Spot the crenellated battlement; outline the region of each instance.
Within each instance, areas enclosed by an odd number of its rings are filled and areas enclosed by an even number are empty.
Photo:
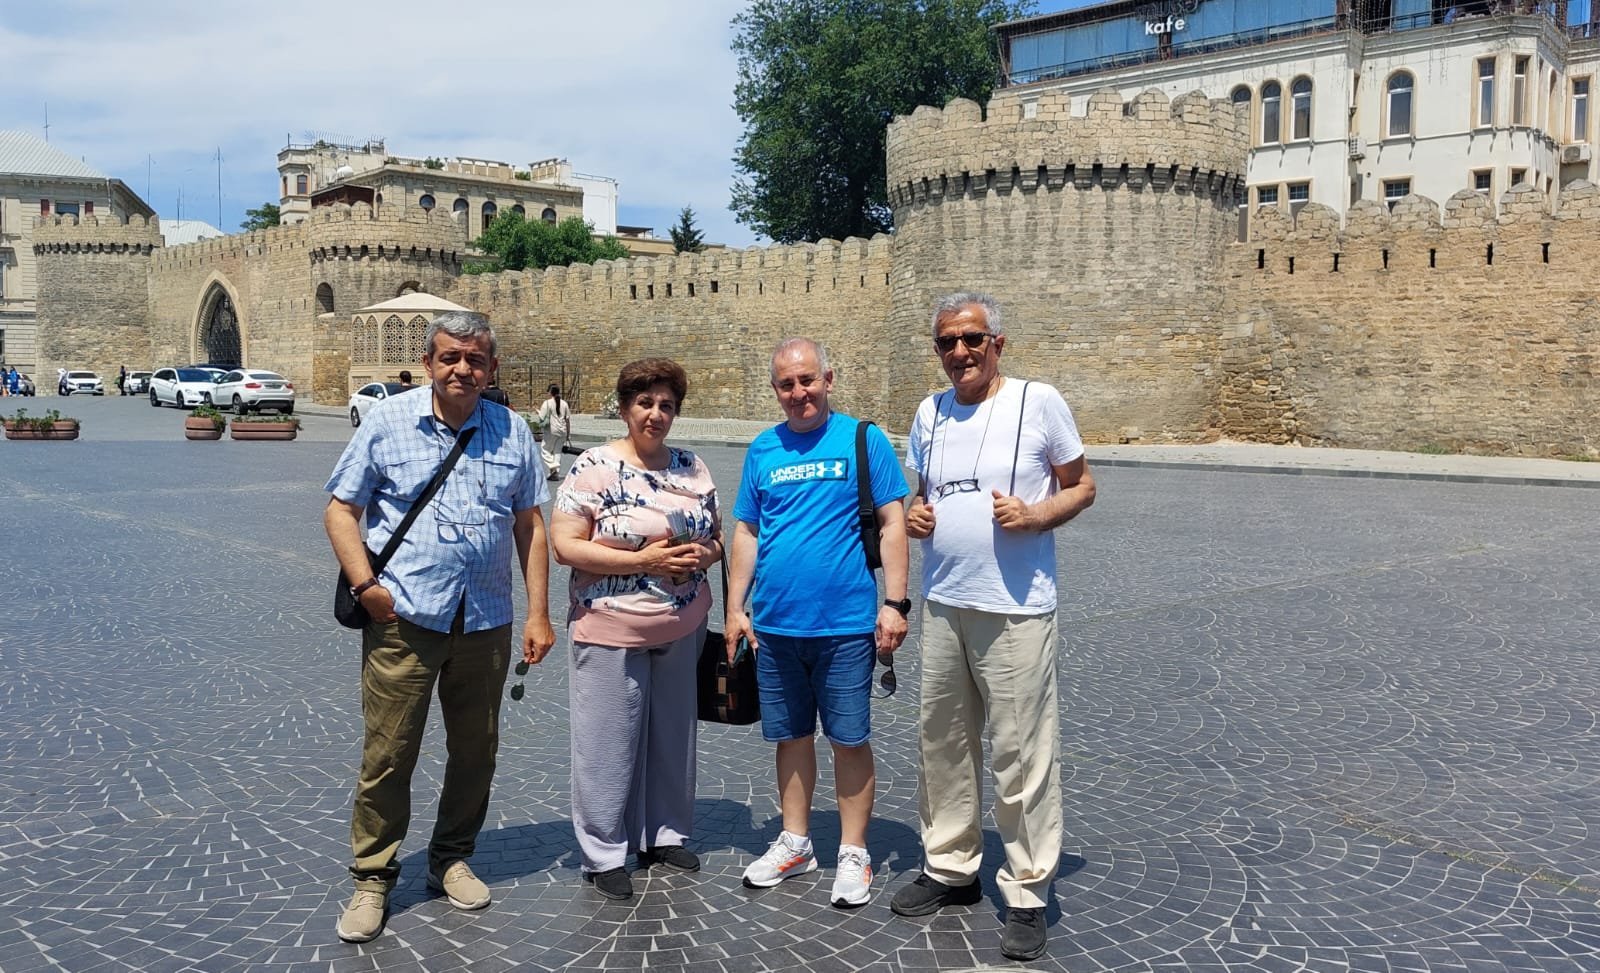
[[[991,98],[986,108],[971,100],[957,98],[942,109],[924,106],[891,122],[886,142],[890,203],[898,209],[952,197],[1060,190],[1070,184],[1079,190],[1129,188],[1231,197],[1242,188],[1249,142],[1247,114],[1225,99],[1211,100],[1198,91],[1171,100],[1161,91],[1148,90],[1127,103],[1114,91],[1097,92],[1086,100],[1081,114],[1074,112],[1073,98],[1062,92],[1021,92],[1009,89]]]
[[[135,215],[126,220],[110,216],[59,216],[37,217],[33,220],[34,253],[122,253],[133,252],[147,255],[163,246],[158,219]]]

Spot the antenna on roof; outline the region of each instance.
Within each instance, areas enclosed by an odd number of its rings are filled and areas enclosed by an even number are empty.
[[[50,127],[48,113],[48,103],[44,102],[44,123],[43,128],[45,141],[49,143],[49,131]]]

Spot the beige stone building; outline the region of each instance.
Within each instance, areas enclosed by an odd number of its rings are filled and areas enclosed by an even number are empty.
[[[37,274],[32,232],[36,218],[104,216],[124,220],[131,215],[152,216],[155,212],[122,182],[65,153],[40,138],[18,131],[0,131],[0,361],[38,379],[39,356],[36,338]]]

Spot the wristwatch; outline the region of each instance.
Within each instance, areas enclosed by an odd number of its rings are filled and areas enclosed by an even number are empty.
[[[375,576],[358,585],[354,585],[350,587],[350,592],[353,597],[358,600],[365,591],[379,583],[379,578]]]
[[[883,604],[894,609],[907,619],[912,608],[912,601],[908,598],[900,600],[885,599]]]

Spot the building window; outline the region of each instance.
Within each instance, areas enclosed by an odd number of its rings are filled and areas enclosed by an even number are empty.
[[[486,230],[494,219],[497,213],[497,207],[494,202],[489,201],[484,203],[481,210],[482,220],[482,229]]]
[[[1387,207],[1392,211],[1396,203],[1411,193],[1411,181],[1407,179],[1384,180],[1383,185],[1384,197]]]
[[[288,196],[288,181],[287,176],[281,176],[281,196]]]
[[[1309,78],[1300,78],[1293,82],[1291,89],[1292,97],[1292,105],[1291,138],[1295,140],[1303,140],[1311,138],[1311,115],[1312,83]]]
[[[1287,187],[1288,200],[1292,204],[1297,202],[1302,203],[1309,201],[1309,182],[1301,182],[1299,183],[1290,183]]]
[[[522,204],[518,203],[511,208],[511,212],[515,213],[518,217],[525,217],[526,211]]]
[[[1526,125],[1526,100],[1528,87],[1527,83],[1529,56],[1518,56],[1514,61],[1511,125]]]
[[[333,290],[329,284],[323,283],[317,286],[315,293],[318,313],[332,313],[335,309]]]
[[[85,201],[83,205],[83,212],[86,216],[94,214],[94,201]]]
[[[541,220],[548,223],[557,223],[557,214],[555,209],[551,207],[545,207],[541,213]]]
[[[464,218],[469,210],[469,202],[464,198],[458,198],[453,205],[453,214],[460,218]]]
[[[432,194],[424,193],[418,199],[418,206],[426,212],[430,212],[435,208],[436,204],[435,198]]]
[[[1475,191],[1492,197],[1493,175],[1493,169],[1483,169],[1472,172],[1472,187]]]
[[[56,206],[57,215],[64,216],[78,216],[80,211],[78,203],[58,203]]]
[[[1590,78],[1573,78],[1571,85],[1572,112],[1570,142],[1585,142],[1589,139],[1588,104]]]
[[[306,195],[308,191],[308,176],[304,174],[298,174],[295,178],[295,191],[297,195]]]
[[[1236,105],[1241,104],[1249,104],[1252,100],[1252,93],[1250,88],[1246,85],[1238,85],[1232,91],[1230,95],[1231,102]]]
[[[1400,71],[1390,76],[1387,83],[1387,99],[1388,121],[1386,130],[1389,137],[1412,135],[1413,95],[1414,80],[1408,72]]]
[[[1278,186],[1261,186],[1256,188],[1257,200],[1257,207],[1266,206],[1278,206],[1279,198]]]
[[[4,259],[0,259],[0,299],[5,298],[5,280],[6,262]],[[0,330],[0,336],[3,336],[4,332]],[[3,355],[0,355],[0,361],[3,361]],[[0,349],[3,349],[3,344],[0,344]]]
[[[40,210],[41,216],[49,216],[51,212],[51,201],[48,199],[40,199]]]
[[[1262,126],[1261,144],[1272,144],[1281,142],[1281,86],[1276,82],[1267,82],[1261,88]]]
[[[1510,171],[1510,183],[1513,188],[1526,182],[1526,178],[1527,172],[1526,168],[1512,168]]]
[[[1494,123],[1496,58],[1492,57],[1485,57],[1477,60],[1477,97],[1475,126],[1482,128],[1492,127]]]

